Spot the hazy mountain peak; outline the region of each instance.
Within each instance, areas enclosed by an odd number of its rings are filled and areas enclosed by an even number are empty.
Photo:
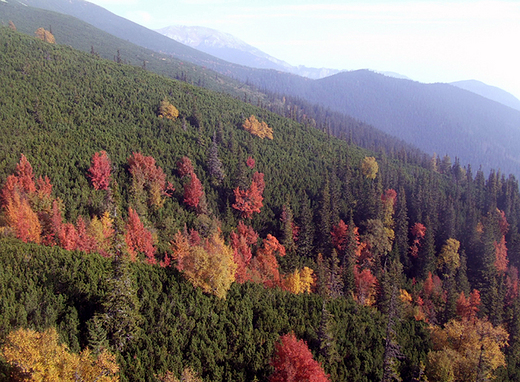
[[[209,28],[196,26],[172,25],[167,27],[159,29],[156,31],[162,34],[186,45],[196,48],[202,45],[212,46],[222,48],[226,47],[229,48],[253,48],[241,40],[228,33],[221,32],[217,30]]]
[[[252,46],[230,34],[209,28],[196,26],[172,25],[155,31],[181,43],[227,61],[241,65],[263,69],[272,69],[290,73],[314,79],[322,78],[328,76],[338,73],[340,70],[323,68],[310,68],[303,66],[293,66],[284,61],[278,59]]]

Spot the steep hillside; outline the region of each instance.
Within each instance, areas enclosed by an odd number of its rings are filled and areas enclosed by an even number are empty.
[[[96,6],[88,6],[88,11],[84,11],[87,3],[77,0],[66,2],[62,0],[28,0],[29,5],[50,9],[74,15],[118,36],[154,50],[166,52],[184,60],[199,64],[253,85],[269,92],[297,97],[313,103],[317,103],[370,124],[429,153],[459,158],[464,163],[470,163],[476,168],[482,165],[485,170],[494,169],[520,176],[520,159],[517,152],[518,142],[517,129],[520,113],[515,110],[506,109],[492,102],[444,84],[421,84],[410,81],[390,78],[368,71],[345,72],[319,80],[312,80],[294,75],[270,70],[253,69],[227,63],[200,52],[196,54],[174,41],[165,42],[166,37],[145,29]]]
[[[12,1],[8,3],[0,2],[0,21],[6,26],[11,19],[19,31],[33,36],[36,29],[46,25],[51,28],[58,44],[63,44],[114,61],[118,60],[160,74],[213,90],[228,94],[256,105],[262,105],[279,114],[311,125],[340,137],[347,138],[359,145],[378,151],[383,150],[389,153],[403,151],[418,158],[416,162],[420,163],[423,155],[417,149],[402,141],[347,116],[332,112],[322,107],[316,108],[310,103],[305,103],[298,99],[260,92],[252,86],[217,73],[207,68],[176,59],[169,55],[158,53],[141,47],[102,31],[80,20],[63,14],[21,5]],[[305,121],[304,115],[310,117]]]
[[[11,0],[7,2],[0,2],[0,24],[7,25],[9,21],[13,21],[18,31],[32,36],[39,27],[50,28],[58,44],[68,45],[82,51],[91,53],[110,60],[118,60],[136,66],[145,68],[153,72],[182,80],[186,82],[198,84],[213,90],[228,93],[240,98],[253,98],[259,102],[265,99],[264,95],[241,82],[219,75],[212,71],[190,63],[174,58],[170,55],[158,53],[130,42],[126,39],[118,38],[74,17],[63,14],[27,6],[15,0]],[[88,8],[88,6],[97,7],[92,4],[84,2],[79,2]]]
[[[520,263],[520,194],[517,179],[494,172],[473,171],[444,159],[423,167],[384,153],[376,154],[330,136],[307,123],[301,124],[231,97],[82,52],[33,38],[0,26],[0,247],[0,378],[11,381],[31,359],[18,352],[16,339],[41,352],[45,364],[70,370],[75,379],[80,370],[47,350],[51,343],[38,343],[24,337],[53,327],[72,353],[90,347],[96,357],[112,352],[122,381],[153,381],[177,378],[189,368],[208,381],[267,381],[290,370],[306,376],[309,369],[320,371],[320,381],[374,381],[388,378],[442,380],[446,374],[456,382],[497,377],[506,382],[518,380],[520,309],[518,270]],[[294,363],[283,363],[283,355],[296,353]],[[40,361],[30,372],[36,374]]]

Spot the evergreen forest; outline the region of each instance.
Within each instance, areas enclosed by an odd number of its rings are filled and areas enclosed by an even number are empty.
[[[493,170],[487,173],[449,158],[431,158],[395,140],[388,147],[372,129],[316,106],[312,117],[297,112],[303,101],[287,98],[265,106],[251,103],[116,60],[107,60],[60,44],[44,24],[32,37],[18,32],[14,23],[0,29],[0,380],[211,381],[520,381],[520,300],[518,294],[518,268],[520,264],[520,194],[516,177]],[[333,137],[335,125],[364,128],[364,149],[349,136]],[[320,124],[320,114],[327,114],[333,124]]]

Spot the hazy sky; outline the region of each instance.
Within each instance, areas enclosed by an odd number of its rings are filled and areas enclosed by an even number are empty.
[[[366,1],[356,0],[352,1],[222,0],[90,0],[116,14],[152,29],[156,29],[175,24],[209,27],[229,33],[269,54],[290,64],[350,70],[368,68],[380,71],[393,71],[422,82],[447,82],[469,79],[476,79],[508,91],[520,99],[520,0],[484,1],[463,0],[447,1],[402,1],[394,0]]]

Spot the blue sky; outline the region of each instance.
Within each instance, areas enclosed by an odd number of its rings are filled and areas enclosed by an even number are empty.
[[[152,29],[156,29],[174,24],[209,27],[229,33],[271,55],[294,65],[352,70],[366,68],[381,71],[393,71],[422,82],[447,82],[469,79],[476,79],[508,91],[520,99],[520,1],[473,1],[467,0],[443,1],[398,1],[394,0],[360,1],[214,0],[91,0],[95,3],[119,15]]]

